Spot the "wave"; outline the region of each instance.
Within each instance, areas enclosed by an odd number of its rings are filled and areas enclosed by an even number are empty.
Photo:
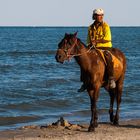
[[[17,116],[13,117],[0,117],[0,126],[10,125],[20,123],[25,123],[35,121],[40,119],[40,117],[38,116]]]
[[[56,53],[56,50],[48,50],[44,51],[12,51],[0,52],[0,56],[6,56],[4,55],[9,56],[19,56],[23,55],[21,56],[28,55],[51,55]]]

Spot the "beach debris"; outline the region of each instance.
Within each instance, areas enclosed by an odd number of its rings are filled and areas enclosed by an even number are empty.
[[[31,125],[27,126],[22,126],[21,129],[39,129],[39,126],[34,125]]]
[[[82,125],[77,124],[73,124],[69,122],[62,117],[59,118],[61,119],[59,119],[55,122],[50,125],[40,127],[43,128],[57,128],[62,129],[75,130],[81,130],[82,128],[86,128]]]
[[[68,127],[64,127],[67,129],[70,130],[81,130],[81,127],[77,124],[73,124]]]
[[[86,128],[84,125],[74,124],[71,123],[66,120],[62,117],[59,118],[61,119],[59,119],[55,122],[54,122],[51,124],[44,125],[40,126],[33,125],[25,126],[21,127],[21,129],[59,129],[64,130],[62,129],[73,130],[78,130],[76,131]]]
[[[57,126],[69,127],[71,125],[66,119],[65,121],[63,117],[59,117],[61,118],[54,123],[51,124]]]

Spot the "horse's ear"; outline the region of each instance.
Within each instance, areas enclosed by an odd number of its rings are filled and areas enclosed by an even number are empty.
[[[65,32],[65,37],[68,36],[67,32],[66,34]]]
[[[76,37],[78,32],[78,31],[74,33],[75,38]]]

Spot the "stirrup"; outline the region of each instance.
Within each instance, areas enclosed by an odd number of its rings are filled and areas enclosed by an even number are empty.
[[[116,84],[114,79],[110,79],[109,82],[109,87],[112,89],[116,88]]]

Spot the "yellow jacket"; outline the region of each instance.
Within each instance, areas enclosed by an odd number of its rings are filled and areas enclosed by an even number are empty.
[[[94,23],[89,26],[88,31],[87,42],[87,46],[88,44],[92,44],[91,41],[92,39],[97,40],[104,39],[102,40],[107,40],[110,42],[104,43],[97,43],[96,45],[97,49],[99,47],[112,47],[111,38],[111,33],[109,25],[105,22],[101,23],[98,27],[97,29],[94,24]]]

